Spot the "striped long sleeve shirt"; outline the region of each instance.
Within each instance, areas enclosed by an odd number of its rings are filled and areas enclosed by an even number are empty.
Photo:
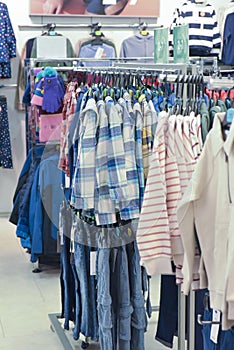
[[[75,170],[73,178],[71,201],[71,204],[75,206],[78,209],[85,209],[85,210],[94,208],[94,194],[96,182],[96,146],[97,142],[96,137],[98,121],[99,117],[95,100],[91,97],[87,102],[87,104],[80,114],[80,139],[77,156]]]
[[[175,26],[189,24],[189,44],[190,56],[209,56],[211,55],[218,56],[220,52],[221,44],[221,39],[220,35],[217,21],[216,12],[213,6],[205,1],[204,0],[204,4],[198,4],[193,0],[187,0],[179,9],[177,8],[174,13],[174,18],[173,22],[171,26],[170,35],[170,51],[172,54],[173,38],[173,30]]]
[[[171,263],[172,257],[172,252],[169,222],[167,207],[167,200],[166,196],[167,192],[166,183],[166,142],[168,126],[168,116],[166,112],[161,112],[158,117],[158,125],[156,132],[150,167],[145,190],[143,203],[137,231],[137,242],[141,258],[141,262],[146,268],[148,273],[152,275],[157,273],[172,274],[172,267]]]

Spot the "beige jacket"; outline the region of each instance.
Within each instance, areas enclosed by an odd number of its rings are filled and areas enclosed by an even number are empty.
[[[194,265],[195,244],[194,225],[195,225],[201,249],[205,270],[207,277],[210,294],[211,307],[223,311],[223,316],[222,323],[223,329],[227,329],[234,324],[234,210],[234,121],[232,124],[228,136],[224,142],[222,132],[222,122],[226,113],[217,113],[214,120],[214,125],[207,138],[201,155],[199,159],[191,180],[179,205],[177,213],[180,232],[184,249],[183,271],[184,279],[183,291],[187,295],[190,289],[192,280]]]

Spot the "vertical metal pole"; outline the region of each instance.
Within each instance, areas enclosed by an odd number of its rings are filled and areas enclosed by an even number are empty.
[[[195,292],[191,291],[190,290],[189,299],[189,328],[188,341],[188,345],[187,350],[195,350]]]
[[[186,348],[185,332],[186,316],[186,298],[181,292],[181,286],[178,286],[178,350],[185,350]]]
[[[182,294],[181,290],[181,286],[178,286],[178,350],[185,350],[186,348],[185,330],[186,322],[186,298],[184,294]],[[187,99],[186,93],[186,89],[184,89],[183,97],[182,95],[181,97],[183,100],[183,104],[185,107],[186,103],[186,97]],[[187,65],[184,65],[182,69],[182,74],[186,74],[187,72]]]

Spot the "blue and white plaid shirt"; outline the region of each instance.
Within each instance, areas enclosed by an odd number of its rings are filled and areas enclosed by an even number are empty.
[[[89,98],[87,102],[86,107],[80,112],[80,116],[79,121],[81,124],[79,129],[80,131],[78,148],[76,164],[73,179],[71,199],[71,204],[75,206],[78,209],[94,209],[94,201],[96,181],[96,151],[97,141],[96,139],[98,120],[99,117],[95,100],[93,98]]]

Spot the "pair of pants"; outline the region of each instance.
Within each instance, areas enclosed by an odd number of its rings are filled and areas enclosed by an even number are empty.
[[[164,345],[170,348],[173,348],[173,341],[174,337],[178,332],[178,287],[176,284],[176,280],[175,276],[171,275],[162,275],[161,278],[160,303],[159,317],[155,339]],[[203,302],[204,296],[207,290],[200,290],[196,291],[195,298],[195,314],[194,316],[196,321],[198,314],[203,314],[204,309]],[[195,350],[203,350],[202,331],[202,327],[195,321]],[[189,315],[186,315],[188,320]]]
[[[98,250],[97,255],[97,303],[99,326],[99,330],[100,346],[102,350],[113,350],[112,331],[113,324],[112,321],[112,301],[110,287],[110,258],[111,248],[106,248]]]
[[[64,200],[60,207],[59,224],[59,228],[62,239],[61,252],[60,256],[61,260],[61,271],[60,278],[61,288],[62,310],[62,317],[65,318],[64,324],[64,328],[69,331],[69,321],[74,321],[74,311],[76,307],[75,292],[75,282],[71,262],[71,242],[70,235],[71,237],[72,219],[72,213],[70,208]]]
[[[211,339],[210,341],[211,325],[203,325],[202,334],[203,336],[204,350],[234,350],[234,327],[231,328],[225,331],[220,330],[218,336],[218,342],[216,345]],[[203,320],[207,321],[211,321],[212,319],[212,309],[210,310],[204,310]]]
[[[142,270],[140,264],[140,257],[136,241],[133,241],[126,246],[127,255],[129,272],[130,290],[131,300],[133,308],[133,312],[131,316],[131,349],[138,350],[144,349],[144,334],[146,331],[147,325],[147,321],[145,305],[143,290],[142,281]]]
[[[77,282],[76,286],[79,290],[76,289],[76,295],[77,305],[75,319],[76,321],[80,320],[79,322],[75,322],[75,326],[73,334],[74,338],[78,339],[80,331],[85,337],[90,337],[94,341],[98,341],[98,337],[99,333],[98,329],[97,310],[97,302],[96,281],[95,276],[90,275],[90,254],[94,249],[76,242],[76,238],[74,244],[75,249],[74,254],[74,261],[75,269],[77,277]],[[80,298],[79,303],[78,302],[77,298]]]
[[[70,248],[70,238],[64,235],[63,240],[63,245],[61,249],[61,272],[60,277],[61,289],[62,307],[62,311],[61,316],[65,319],[64,324],[64,329],[69,330],[69,321],[74,321],[75,299],[75,286],[73,273],[72,268],[70,262],[71,257]]]
[[[125,350],[144,350],[144,333],[146,330],[147,323],[142,286],[141,269],[139,261],[140,259],[136,243],[135,241],[124,246],[113,248],[102,248],[98,250],[97,264],[98,292],[98,313],[100,329],[100,342],[102,350],[114,350],[118,349]]]

